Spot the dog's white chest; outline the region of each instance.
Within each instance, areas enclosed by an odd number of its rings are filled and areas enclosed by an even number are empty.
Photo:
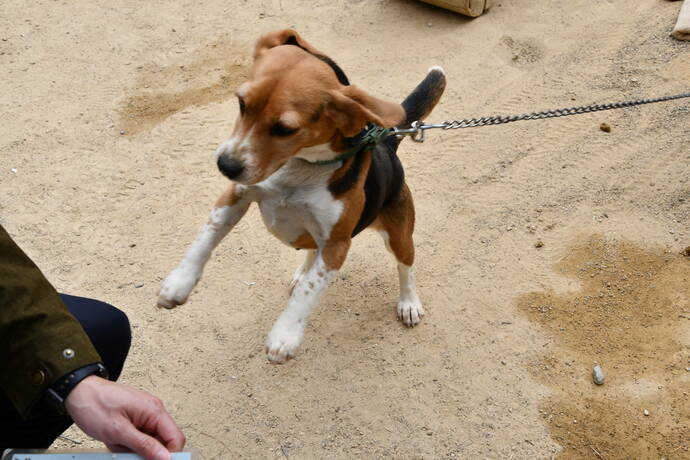
[[[327,187],[327,181],[332,172],[331,168],[305,166],[304,162],[299,161],[298,167],[288,164],[278,172],[262,183],[249,187],[254,189],[263,220],[268,230],[285,244],[291,245],[302,235],[309,233],[318,245],[329,238],[331,230],[342,214],[343,204],[340,200],[334,199]]]
[[[305,223],[313,218],[308,206],[305,202],[287,194],[271,194],[259,202],[262,218],[267,228],[272,234],[285,243],[289,245],[295,241],[303,234],[307,231]]]

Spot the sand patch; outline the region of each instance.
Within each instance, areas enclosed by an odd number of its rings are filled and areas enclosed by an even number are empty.
[[[153,64],[138,67],[140,73],[136,87],[131,89],[131,93],[122,103],[120,109],[120,127],[127,134],[135,134],[149,130],[172,115],[190,106],[201,106],[231,98],[238,85],[247,78],[247,73],[251,62],[247,52],[250,47],[245,44],[239,44],[227,40],[210,43],[192,55],[184,57],[178,62],[164,66]]]
[[[573,248],[557,267],[565,276],[578,278],[582,290],[563,294],[550,291],[529,293],[519,300],[519,310],[547,330],[550,338],[541,357],[530,364],[532,374],[555,391],[541,406],[540,412],[549,425],[553,438],[563,446],[562,458],[682,458],[690,452],[687,435],[690,431],[690,373],[686,369],[690,364],[689,346],[683,336],[690,325],[690,258],[661,249],[644,249],[622,240],[611,240],[596,236]],[[606,374],[606,383],[599,388],[591,380],[591,368],[596,363],[602,366]]]

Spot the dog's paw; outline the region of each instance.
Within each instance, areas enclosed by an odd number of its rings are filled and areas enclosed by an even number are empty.
[[[190,293],[200,278],[200,274],[192,270],[178,267],[169,274],[162,283],[158,295],[157,306],[170,309],[185,303]]]
[[[295,357],[295,352],[301,343],[303,334],[301,327],[290,327],[283,325],[279,321],[275,324],[268,337],[266,343],[265,348],[268,360],[274,364],[282,364]]]
[[[425,313],[420,301],[416,296],[400,300],[397,307],[397,316],[406,326],[413,327],[420,322]]]

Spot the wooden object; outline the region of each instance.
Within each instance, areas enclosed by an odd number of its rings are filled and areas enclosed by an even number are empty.
[[[682,5],[677,22],[672,32],[672,36],[679,40],[690,40],[690,0],[685,0]]]
[[[421,0],[425,2],[472,17],[478,17],[486,11],[492,6],[493,0]]]

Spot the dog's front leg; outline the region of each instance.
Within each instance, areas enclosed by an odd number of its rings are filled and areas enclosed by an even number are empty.
[[[297,281],[290,295],[287,306],[273,326],[266,341],[266,350],[269,361],[280,364],[285,362],[295,356],[295,352],[301,343],[308,318],[313,309],[318,303],[320,297],[345,261],[350,244],[350,239],[333,243],[329,242],[323,248],[318,250],[314,261],[311,266]]]
[[[241,187],[233,183],[227,191],[219,198],[210,214],[208,222],[204,225],[197,237],[187,251],[183,259],[175,269],[166,277],[161,286],[157,303],[159,307],[172,308],[185,303],[191,291],[200,278],[204,267],[214,249],[217,245],[246,213],[251,201],[242,196]]]

